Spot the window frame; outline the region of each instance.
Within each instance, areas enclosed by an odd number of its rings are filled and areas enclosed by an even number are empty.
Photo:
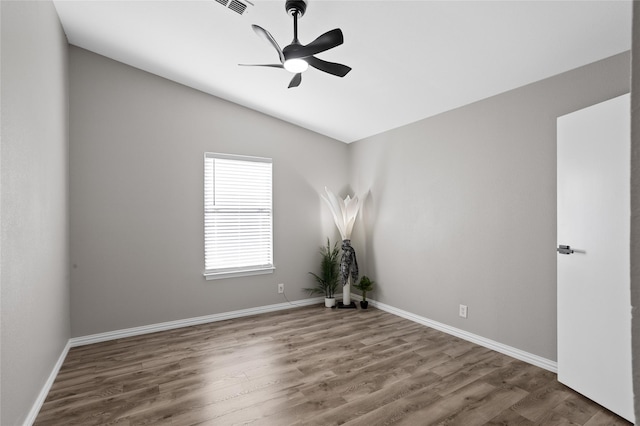
[[[211,152],[204,152],[204,181],[203,214],[204,257],[205,267],[203,273],[204,277],[209,280],[267,274],[273,273],[275,266],[273,250],[273,161],[271,158]],[[210,207],[212,200],[215,204],[215,159],[243,162],[262,163],[267,163],[271,166],[269,169],[269,193],[270,195],[268,213],[269,212],[269,243],[268,256],[271,263],[256,265],[234,266],[225,268],[207,269],[208,242],[207,221],[214,213],[215,207]],[[259,210],[264,211],[264,206],[257,209],[235,206],[232,210],[249,210]],[[214,191],[212,195],[213,199],[208,203],[209,190]],[[214,165],[211,169],[207,162],[213,159]],[[212,187],[208,189],[208,179],[210,179]],[[253,212],[252,213],[259,214],[259,212]],[[211,172],[211,176],[207,175]]]

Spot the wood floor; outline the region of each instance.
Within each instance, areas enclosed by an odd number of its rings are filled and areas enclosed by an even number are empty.
[[[555,374],[490,350],[379,310],[340,311],[313,306],[208,324],[84,346],[71,349],[36,420],[36,425],[289,425],[587,425],[626,425],[630,424],[557,382]]]

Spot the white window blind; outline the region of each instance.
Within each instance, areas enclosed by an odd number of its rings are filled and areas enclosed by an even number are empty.
[[[272,213],[272,159],[211,153],[205,153],[204,203],[205,275],[209,278],[224,276],[266,272],[273,270]]]

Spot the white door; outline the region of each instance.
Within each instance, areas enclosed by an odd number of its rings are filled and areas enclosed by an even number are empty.
[[[558,118],[557,167],[558,245],[571,246],[557,255],[558,301],[558,380],[573,389],[628,420],[634,422],[631,359],[630,247],[630,96],[625,95]]]

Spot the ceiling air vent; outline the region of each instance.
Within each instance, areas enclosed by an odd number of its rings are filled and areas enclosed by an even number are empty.
[[[228,6],[228,8],[236,12],[241,15],[245,12],[247,8],[247,4],[244,3],[237,0],[231,0]],[[219,1],[221,0],[216,0]]]
[[[254,6],[251,2],[246,0],[242,2],[238,0],[215,0],[216,2],[237,13],[242,15],[248,12],[248,6]]]

